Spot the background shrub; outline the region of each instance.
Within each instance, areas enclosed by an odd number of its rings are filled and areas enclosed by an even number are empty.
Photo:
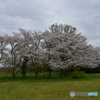
[[[70,76],[72,77],[70,78],[85,78],[89,76],[83,71],[73,71]]]

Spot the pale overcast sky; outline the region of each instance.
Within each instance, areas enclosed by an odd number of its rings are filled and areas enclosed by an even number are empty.
[[[67,24],[77,28],[78,30],[78,32],[82,32],[82,36],[83,34],[87,39],[87,41],[88,43],[93,45],[94,46],[100,46],[100,0],[0,0],[0,35],[7,34],[11,35],[13,31],[16,32],[20,31],[17,29],[22,28],[26,30],[33,30],[35,29],[44,31],[45,30],[52,24],[56,23],[61,24]]]

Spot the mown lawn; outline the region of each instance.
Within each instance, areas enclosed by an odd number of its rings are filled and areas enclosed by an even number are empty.
[[[21,78],[13,79],[9,77],[7,78],[4,77],[4,74],[1,74],[0,81],[0,100],[100,100],[100,95],[96,96],[98,97],[81,96],[70,97],[70,93],[71,91],[80,92],[98,92],[99,95],[100,93],[100,74],[89,74],[89,76],[88,78],[80,79],[75,79],[65,78],[61,79],[56,77],[52,77],[51,79],[45,78],[40,78],[36,79],[32,78],[22,79]]]

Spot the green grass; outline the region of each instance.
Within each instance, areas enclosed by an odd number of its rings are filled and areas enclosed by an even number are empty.
[[[28,78],[30,76],[30,78],[24,79],[22,79],[20,73],[19,76],[18,74],[16,79],[12,79],[10,74],[9,73],[7,78],[5,78],[5,74],[0,74],[0,100],[100,100],[100,96],[95,97],[81,96],[70,97],[70,93],[71,91],[80,92],[98,92],[99,95],[100,93],[100,74],[89,74],[87,78],[79,79],[72,79],[69,77],[61,79],[59,78],[57,73],[53,73],[53,75],[51,79],[46,78],[48,77],[43,78],[43,73],[40,74],[38,79],[34,79],[34,74],[31,75],[30,73],[27,74]],[[32,75],[33,77],[32,79],[31,77]]]

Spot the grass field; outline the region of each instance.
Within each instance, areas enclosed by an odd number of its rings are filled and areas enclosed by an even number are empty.
[[[51,79],[45,78],[42,77],[42,73],[38,79],[30,78],[24,79],[20,78],[20,75],[16,76],[19,78],[15,79],[12,79],[9,74],[7,78],[5,78],[5,74],[0,74],[0,100],[100,100],[100,96],[99,95],[97,96],[96,97],[92,96],[91,97],[87,96],[80,96],[70,97],[70,93],[71,91],[80,92],[98,92],[98,94],[100,94],[100,74],[88,74],[90,75],[86,78],[82,79],[71,79],[69,78],[70,77],[61,79],[58,77],[52,77]],[[30,76],[30,74],[27,75]]]

